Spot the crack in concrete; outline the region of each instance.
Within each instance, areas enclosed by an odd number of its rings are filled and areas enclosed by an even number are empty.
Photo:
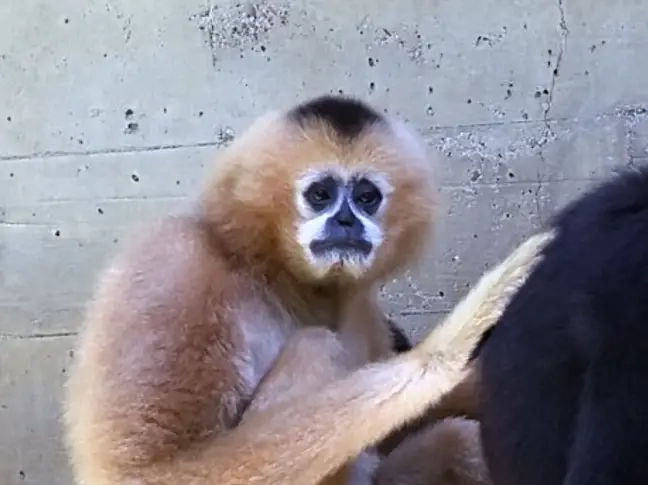
[[[545,122],[549,121],[550,112],[552,108],[556,81],[560,74],[563,58],[566,51],[568,38],[570,33],[566,20],[564,5],[564,0],[558,0],[558,7],[560,14],[560,19],[559,24],[561,40],[560,45],[560,49],[557,56],[555,66],[552,73],[547,104],[543,114]],[[548,130],[552,129],[548,126],[547,126]]]
[[[68,331],[66,332],[42,333],[26,334],[22,334],[0,333],[0,340],[23,340],[42,339],[57,338],[74,337],[78,335],[78,332],[74,331]]]
[[[537,169],[537,181],[536,188],[534,192],[534,200],[536,208],[538,220],[541,227],[544,226],[545,223],[543,215],[542,206],[540,201],[541,193],[543,186],[544,181],[539,166]],[[543,151],[539,149],[538,155],[543,165],[545,167],[547,163]]]

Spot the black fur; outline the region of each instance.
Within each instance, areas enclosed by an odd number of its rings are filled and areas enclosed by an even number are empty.
[[[491,327],[482,334],[479,340],[469,356],[469,362],[473,362],[480,354],[484,346],[489,339],[491,335],[494,328]]]
[[[387,319],[387,324],[390,330],[392,338],[392,350],[397,353],[401,353],[409,351],[413,348],[409,340],[402,330],[397,326],[395,322],[390,319]]]
[[[314,121],[324,121],[342,139],[351,140],[357,138],[364,129],[373,124],[384,122],[384,117],[365,103],[356,99],[340,96],[325,95],[310,100],[291,109],[288,114],[289,118],[299,125],[304,127]]]
[[[544,251],[545,257],[512,301],[497,325],[482,343],[480,355],[482,374],[482,436],[485,453],[494,485],[626,485],[648,483],[648,169],[644,168],[617,176],[574,202],[558,215],[551,223],[559,235]]]

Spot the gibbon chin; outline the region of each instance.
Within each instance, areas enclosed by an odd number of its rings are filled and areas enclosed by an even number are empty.
[[[556,236],[539,254],[542,260],[513,298],[497,324],[481,343],[476,354],[480,369],[482,435],[484,452],[493,482],[499,485],[612,485],[648,483],[648,386],[646,382],[648,369],[648,167],[627,170],[611,178],[575,200],[553,218],[548,227]]]
[[[369,484],[379,457],[373,446],[438,402],[469,374],[465,364],[480,335],[494,324],[514,290],[525,280],[547,238],[542,235],[529,239],[496,268],[484,276],[449,317],[412,349],[393,356],[391,330],[377,304],[378,287],[418,259],[434,230],[436,193],[425,146],[399,122],[387,119],[357,100],[326,96],[262,117],[218,157],[215,173],[189,213],[167,217],[134,235],[102,271],[85,319],[65,397],[65,431],[75,479],[78,485],[271,485],[335,483]]]

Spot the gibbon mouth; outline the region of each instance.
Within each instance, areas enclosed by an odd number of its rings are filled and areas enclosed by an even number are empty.
[[[316,240],[311,243],[310,246],[311,251],[315,254],[321,254],[332,251],[349,252],[360,253],[366,256],[371,252],[373,245],[369,242],[363,239],[344,239],[342,240],[338,239],[336,240]]]

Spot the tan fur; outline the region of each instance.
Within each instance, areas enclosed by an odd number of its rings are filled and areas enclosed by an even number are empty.
[[[464,361],[481,334],[496,321],[497,309],[506,304],[508,288],[515,287],[525,278],[544,240],[538,236],[519,249],[505,265],[488,274],[450,317],[411,352],[387,360],[389,337],[375,302],[376,286],[419,256],[431,231],[435,203],[425,158],[391,131],[374,127],[352,144],[340,144],[322,125],[299,131],[279,113],[261,119],[219,158],[218,169],[194,214],[167,218],[126,245],[103,272],[88,311],[66,393],[66,433],[76,482],[80,485],[239,485],[255,483],[266,485],[316,485],[392,431],[417,416],[447,393],[465,376]],[[361,275],[347,275],[342,271],[316,279],[295,239],[294,175],[324,162],[348,169],[363,166],[387,176],[395,190],[382,222],[386,236],[371,268]],[[332,329],[350,353],[353,370],[309,393],[309,379],[293,381],[292,399],[280,391],[275,397],[263,398],[263,386],[257,389],[290,337],[299,329],[314,326]]]
[[[447,418],[465,418],[478,421],[480,416],[478,402],[479,375],[475,364],[470,365],[467,375],[433,405],[419,417],[393,432],[384,440],[378,444],[378,449],[382,455],[389,455],[400,445],[411,436],[424,430]],[[421,454],[429,455],[429,450],[421,450]]]
[[[271,407],[281,408],[296,405],[308,394],[316,393],[325,386],[345,377],[352,371],[360,367],[356,350],[345,345],[339,335],[326,328],[318,327],[309,327],[297,331],[291,336],[273,365],[258,386],[252,402],[245,412],[242,421]],[[366,450],[350,464],[335,471],[321,481],[319,485],[372,485],[371,480],[379,459],[377,454],[371,450]]]
[[[448,418],[432,426],[426,428],[408,439],[381,462],[376,474],[375,485],[491,485],[483,456],[479,434],[479,425],[478,421],[462,418]]]

